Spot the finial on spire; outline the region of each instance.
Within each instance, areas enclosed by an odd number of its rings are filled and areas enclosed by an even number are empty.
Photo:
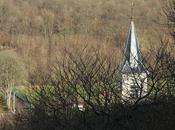
[[[133,0],[131,0],[132,4],[131,2],[131,21],[133,21],[134,9],[134,4]]]

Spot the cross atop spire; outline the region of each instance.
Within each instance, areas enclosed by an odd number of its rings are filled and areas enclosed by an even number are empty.
[[[131,0],[132,4],[131,2],[131,18],[130,16],[131,20],[132,21],[133,21],[134,13],[134,4],[133,0]]]
[[[144,68],[142,62],[140,51],[138,47],[138,43],[136,34],[135,30],[134,23],[132,20],[129,28],[128,35],[125,45],[124,56],[124,61],[122,71],[124,73],[138,72],[142,72]]]

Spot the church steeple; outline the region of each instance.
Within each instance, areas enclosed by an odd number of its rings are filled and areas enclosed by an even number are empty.
[[[138,46],[138,42],[137,38],[134,23],[132,19],[129,29],[128,34],[128,36],[125,44],[124,57],[122,69],[122,96],[124,100],[136,101],[139,98],[143,96],[147,93],[147,74],[145,73],[144,68],[141,57],[141,54]],[[133,100],[130,100],[131,99]]]
[[[122,69],[122,73],[129,73],[138,72],[142,72],[144,68],[142,62],[140,50],[139,50],[137,37],[134,24],[134,3],[132,0],[131,9],[131,21],[128,33],[127,39],[125,44],[124,57]]]
[[[137,37],[133,19],[134,7],[134,5],[132,1],[131,14],[131,22],[128,33],[127,39],[125,44],[124,55],[123,63],[122,68],[122,96],[123,100],[135,101],[139,98],[147,94],[147,73],[144,71],[144,67],[142,61],[141,54],[139,49]]]
[[[143,66],[142,62],[141,55],[138,45],[138,42],[135,30],[134,22],[132,20],[129,28],[128,35],[125,45],[124,55],[124,59],[122,68],[122,72],[124,73],[139,72],[143,71]]]

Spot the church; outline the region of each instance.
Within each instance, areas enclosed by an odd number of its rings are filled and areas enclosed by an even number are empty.
[[[125,101],[135,101],[142,98],[143,97],[147,94],[147,72],[142,62],[141,53],[140,51],[136,33],[135,29],[134,22],[132,19],[131,22],[128,33],[127,39],[125,45],[124,52],[123,61],[121,69],[122,81],[122,99]]]

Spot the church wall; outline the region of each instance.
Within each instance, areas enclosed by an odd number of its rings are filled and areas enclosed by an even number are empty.
[[[142,96],[146,95],[147,91],[147,74],[145,73],[138,74],[134,73],[136,74],[123,74],[122,77],[122,99],[125,100],[136,100],[140,97],[144,97]],[[137,95],[132,95],[135,93]]]

